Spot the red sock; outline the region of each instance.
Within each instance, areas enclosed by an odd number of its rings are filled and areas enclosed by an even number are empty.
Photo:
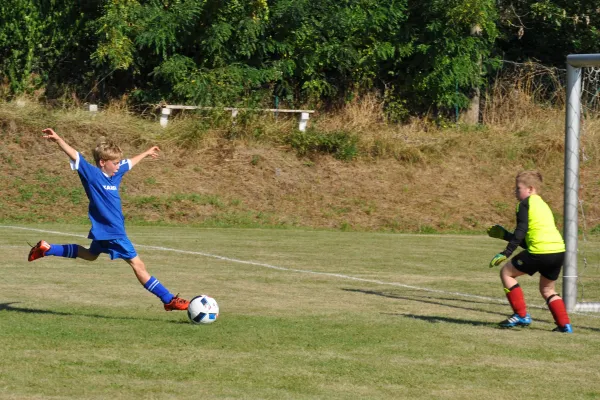
[[[566,308],[561,297],[555,296],[558,299],[547,304],[553,316],[555,321],[558,326],[563,327],[567,324],[570,324],[570,320],[567,313]]]
[[[525,317],[527,313],[526,308],[526,304],[524,299],[523,292],[518,283],[509,289],[505,289],[506,296],[514,312],[521,317]]]

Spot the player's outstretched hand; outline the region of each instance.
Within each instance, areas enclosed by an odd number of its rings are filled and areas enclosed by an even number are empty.
[[[150,156],[153,158],[157,158],[159,155],[160,149],[158,146],[154,146],[147,150],[146,152],[146,156]]]
[[[506,235],[509,233],[505,228],[500,225],[494,225],[487,229],[487,233],[489,237],[505,240]]]
[[[490,262],[489,267],[491,268],[496,267],[503,263],[507,258],[504,254],[500,253],[499,253],[495,255]]]
[[[48,139],[52,141],[56,141],[60,138],[53,129],[49,128],[47,128],[42,130],[42,131],[44,134],[42,137],[46,139]]]

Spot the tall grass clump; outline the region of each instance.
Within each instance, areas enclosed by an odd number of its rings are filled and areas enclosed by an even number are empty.
[[[564,111],[565,105],[565,71],[533,63],[517,64],[505,63],[486,92],[482,114],[484,125],[501,126],[511,129],[518,129],[523,126],[527,126],[533,121],[538,122],[553,118],[552,111]]]
[[[344,131],[355,136],[356,158],[369,159],[395,159],[401,162],[416,163],[425,161],[431,152],[430,150],[436,148],[443,130],[434,123],[425,118],[421,119],[416,118],[404,124],[390,123],[388,118],[384,100],[381,96],[373,92],[355,95],[353,99],[334,111],[318,117],[314,122],[316,129],[326,132],[335,132]]]
[[[0,124],[3,128],[3,132],[15,136],[22,136],[25,140],[40,143],[41,130],[47,127],[53,128],[79,150],[84,151],[92,148],[99,137],[104,136],[112,139],[119,143],[125,143],[137,146],[144,146],[159,140],[159,136],[163,133],[162,127],[157,122],[142,118],[131,112],[123,105],[108,104],[101,107],[99,112],[91,113],[81,106],[73,105],[66,107],[55,108],[50,104],[43,104],[27,98],[21,98],[15,101],[1,104],[0,109]]]
[[[315,129],[309,129],[304,132],[300,131],[294,132],[288,136],[288,142],[292,148],[294,148],[300,156],[306,156],[320,153],[333,155],[336,158],[343,161],[350,161],[357,157],[358,153],[357,142],[358,144],[358,137],[344,130],[329,132],[322,132]]]

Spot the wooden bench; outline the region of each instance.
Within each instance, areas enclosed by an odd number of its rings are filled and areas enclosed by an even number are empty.
[[[166,127],[168,124],[168,118],[171,114],[172,110],[194,110],[198,109],[203,110],[212,110],[214,109],[227,111],[231,111],[232,118],[236,117],[239,111],[255,111],[281,113],[296,113],[300,114],[299,124],[298,129],[301,131],[305,131],[310,115],[316,111],[312,110],[304,110],[282,109],[260,109],[246,108],[224,107],[208,107],[196,106],[174,105],[166,105],[162,108],[160,122],[161,126]]]

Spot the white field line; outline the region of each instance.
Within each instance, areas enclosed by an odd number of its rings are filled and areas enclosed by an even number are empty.
[[[196,255],[225,261],[235,263],[256,266],[281,271],[300,273],[323,276],[387,286],[400,287],[413,290],[455,296],[496,302],[500,304],[509,304],[506,300],[490,297],[475,295],[466,293],[446,291],[404,284],[396,282],[390,282],[372,279],[361,278],[343,274],[331,273],[291,268],[282,267],[270,264],[253,261],[243,260],[202,252],[182,250],[157,246],[143,245],[134,243],[134,246],[159,251],[165,251],[183,254]],[[0,228],[15,229],[25,230],[51,234],[83,238],[88,238],[84,235],[32,228],[4,225],[0,225]],[[529,307],[541,309],[547,309],[546,305],[542,306],[530,305]],[[569,314],[575,314],[589,316],[591,315],[587,313],[572,312]]]

